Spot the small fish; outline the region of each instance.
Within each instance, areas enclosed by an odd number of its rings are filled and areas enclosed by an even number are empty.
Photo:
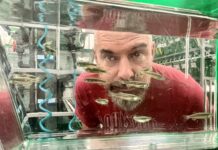
[[[130,88],[136,88],[145,89],[149,86],[145,85],[133,84],[127,84],[127,87]]]
[[[13,81],[22,82],[34,82],[34,80],[29,78],[21,77],[18,77],[10,79]]]
[[[53,54],[57,51],[56,50],[50,47],[45,47],[45,51],[48,53]]]
[[[41,82],[42,78],[40,77],[36,77],[34,81],[36,83],[37,83]]]
[[[34,83],[32,82],[28,82],[24,81],[26,82],[22,81],[15,81],[11,80],[10,83],[13,84],[17,85],[21,85],[25,87],[29,87]]]
[[[195,120],[200,119],[208,119],[212,117],[212,114],[207,112],[198,112],[200,113],[196,113],[189,115],[184,116],[184,117],[187,121],[189,119]]]
[[[95,73],[106,73],[106,71],[101,69],[97,67],[87,67],[84,69],[88,72]]]
[[[18,84],[32,85],[32,83],[37,82],[38,82],[42,79],[39,77],[37,77],[33,75],[29,74],[23,74],[25,73],[19,74],[15,73],[12,77],[11,79],[11,83]]]
[[[149,85],[147,83],[140,81],[124,81],[124,82],[128,88],[132,88],[130,87],[136,88],[140,88],[144,89],[148,88]]]
[[[51,47],[51,46],[53,42],[51,41],[49,41],[43,44],[44,48],[45,46],[45,51],[49,53],[55,53],[57,51]]]
[[[44,42],[43,46],[51,46],[53,42],[51,41],[49,41],[45,43]]]
[[[111,84],[112,86],[121,87],[126,86],[128,88],[140,88],[144,89],[148,88],[149,85],[146,83],[142,81],[138,81],[128,80],[118,80],[120,81],[115,81]]]
[[[65,136],[61,139],[67,140],[72,139],[77,139],[77,137],[78,139],[77,134],[70,134]]]
[[[75,109],[70,99],[64,99],[64,104],[65,102],[66,107],[68,110],[69,111],[75,112]]]
[[[100,98],[95,100],[96,102],[97,103],[103,105],[107,105],[109,101],[107,100],[109,99]]]
[[[96,64],[91,63],[87,62],[77,62],[77,65],[81,67],[96,67]]]
[[[24,73],[20,74],[15,74],[15,76],[20,76],[21,77],[35,79],[37,77],[35,76],[30,74]]]
[[[146,71],[144,72],[148,71],[152,71],[152,69],[148,68],[143,68],[142,72],[143,71]]]
[[[165,80],[165,78],[160,74],[152,71],[151,69],[146,68],[139,72],[139,75],[144,75],[145,74],[149,75],[153,78],[157,80]]]
[[[153,78],[157,80],[165,80],[165,78],[161,75],[157,73],[150,71],[146,71],[145,73],[149,75]]]
[[[102,84],[106,84],[106,81],[104,80],[102,80],[98,78],[87,78],[86,77],[85,82],[91,83]]]
[[[134,115],[133,118],[136,122],[143,123],[149,122],[152,118],[148,116],[142,116]]]
[[[110,95],[115,98],[122,100],[129,101],[139,101],[141,98],[140,97],[133,94],[126,93],[120,92],[116,93],[112,92],[109,92],[109,96]]]

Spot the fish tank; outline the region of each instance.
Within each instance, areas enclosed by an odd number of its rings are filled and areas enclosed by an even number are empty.
[[[118,150],[194,149],[218,149],[217,118],[217,86],[218,16],[218,0],[207,1],[203,0],[196,1],[176,0],[70,0],[0,0],[0,61],[0,150],[42,150],[46,149],[59,150],[73,149],[78,150]]]

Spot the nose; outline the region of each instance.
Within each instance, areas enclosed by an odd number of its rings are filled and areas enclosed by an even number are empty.
[[[130,63],[132,62],[129,62],[128,58],[122,58],[120,61],[118,71],[118,79],[125,80],[129,80],[134,77],[134,73],[133,64]]]

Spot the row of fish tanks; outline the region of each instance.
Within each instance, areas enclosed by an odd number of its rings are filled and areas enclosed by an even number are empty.
[[[42,150],[47,149],[58,150],[101,150],[105,149],[120,150],[192,149],[218,149],[217,118],[217,80],[218,20],[218,0],[212,0],[188,0],[96,0],[0,0],[0,125],[0,150]],[[110,46],[118,48],[130,44],[126,42],[119,46],[121,39],[132,39],[142,36],[152,40],[154,53],[152,53],[153,61],[158,66],[167,66],[163,73],[144,67],[137,75],[149,78],[150,82],[140,81],[136,78],[123,80],[114,79],[117,93],[106,87],[112,83],[101,78],[113,74],[114,67],[104,68],[106,60],[102,65],[98,59],[96,47],[110,39],[109,46],[101,51],[114,66],[121,58],[118,52],[109,50]],[[144,96],[126,92],[129,89],[139,89],[151,96],[148,100]],[[126,77],[128,76],[128,64],[121,70],[117,69],[119,73]],[[149,49],[149,43],[138,46],[139,52],[143,49]],[[106,90],[107,98],[102,97],[102,89]],[[131,52],[131,59],[139,56],[134,51],[134,57]],[[83,74],[91,74],[90,78],[85,78]],[[100,35],[103,34],[102,42],[98,39]],[[126,90],[119,90],[125,86]]]

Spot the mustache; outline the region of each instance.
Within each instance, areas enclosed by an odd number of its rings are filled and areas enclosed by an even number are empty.
[[[124,92],[120,90],[118,91],[109,91],[109,93],[108,93],[111,98],[112,102],[116,104],[117,106],[126,111],[129,111],[134,109],[143,102],[145,93],[137,93],[136,95],[135,91],[128,92]],[[145,90],[140,90],[143,91]]]
[[[144,97],[149,86],[149,81],[143,80],[143,78],[135,78],[136,76],[135,77],[130,79],[131,80],[118,80],[111,82],[110,83],[108,86],[109,88],[108,93],[112,100],[117,106],[126,111],[129,111],[134,109],[142,103],[144,99]],[[133,80],[134,79],[136,80]]]
[[[110,90],[112,90],[112,91],[116,89],[119,90],[117,89],[121,89],[125,90],[124,89],[128,91],[128,90],[130,91],[136,89],[142,89],[144,90],[148,88],[149,86],[149,84],[144,81],[127,80],[126,80],[117,80],[119,81],[115,81],[111,83],[110,84]]]

